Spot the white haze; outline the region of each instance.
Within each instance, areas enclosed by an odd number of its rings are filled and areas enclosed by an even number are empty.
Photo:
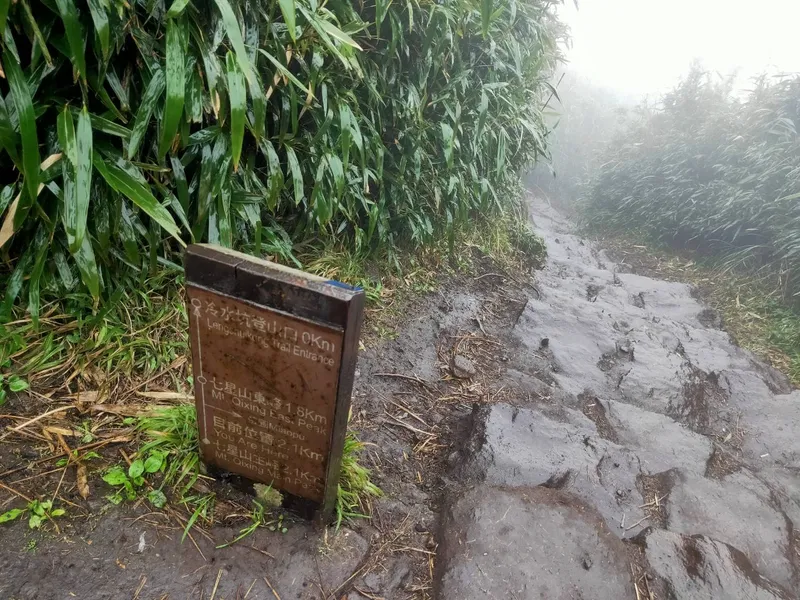
[[[747,87],[749,78],[762,72],[800,72],[800,48],[797,31],[800,26],[800,0],[621,0],[580,0],[578,11],[571,0],[567,1],[559,11],[572,30],[572,48],[567,50],[568,69],[598,85],[612,89],[631,100],[644,96],[657,96],[673,87],[680,77],[686,74],[693,60],[699,59],[706,69],[725,75],[738,73],[737,87]]]

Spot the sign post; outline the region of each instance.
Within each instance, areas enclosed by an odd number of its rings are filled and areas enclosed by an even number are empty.
[[[190,245],[185,256],[186,288],[201,457],[206,463],[314,502],[323,520],[330,520],[335,504],[350,403],[364,302],[364,291],[214,245]]]

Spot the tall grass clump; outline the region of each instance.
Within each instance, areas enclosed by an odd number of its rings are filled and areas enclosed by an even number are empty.
[[[180,262],[180,249],[190,242],[211,242],[292,263],[298,243],[324,244],[334,237],[360,254],[418,244],[450,234],[477,212],[495,215],[514,204],[513,190],[521,168],[547,152],[542,111],[563,30],[555,16],[555,0],[408,0],[404,2],[327,0],[0,0],[0,283],[6,290],[0,320],[8,320],[21,304],[36,322],[42,304],[57,298],[86,298],[88,305],[103,305],[118,289]]]
[[[611,146],[599,174],[593,182],[588,198],[589,222],[617,231],[636,231],[681,248],[690,248],[730,266],[743,267],[769,277],[782,301],[796,304],[800,297],[800,95],[800,77],[758,78],[745,96],[734,94],[731,80],[720,80],[695,67],[687,77],[655,107],[643,108],[639,119]]]

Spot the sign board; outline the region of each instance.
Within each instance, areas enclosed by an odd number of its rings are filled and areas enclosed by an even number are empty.
[[[324,519],[333,514],[350,403],[364,301],[363,291],[221,247],[200,244],[189,246],[185,259],[186,287],[201,456],[206,463],[317,503]]]

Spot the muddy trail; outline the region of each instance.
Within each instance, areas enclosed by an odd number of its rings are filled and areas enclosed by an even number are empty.
[[[575,235],[572,224],[546,204],[534,201],[531,212],[550,252],[545,268],[534,273],[504,273],[487,260],[478,276],[451,282],[410,308],[395,338],[369,347],[359,355],[351,425],[369,445],[363,460],[385,495],[373,504],[372,518],[322,532],[302,520],[286,517],[286,534],[262,529],[231,548],[214,548],[235,536],[243,524],[230,483],[218,483],[220,524],[181,543],[182,529],[166,515],[138,505],[109,509],[100,490],[85,502],[66,481],[64,495],[85,516],[64,521],[60,535],[33,535],[20,523],[0,528],[0,599],[120,598],[149,599],[207,598],[392,600],[438,598],[445,600],[512,599],[796,598],[800,583],[800,436],[800,396],[781,375],[732,343],[714,312],[702,305],[690,287],[630,273],[595,245]],[[17,467],[20,453],[3,456],[0,472]]]

